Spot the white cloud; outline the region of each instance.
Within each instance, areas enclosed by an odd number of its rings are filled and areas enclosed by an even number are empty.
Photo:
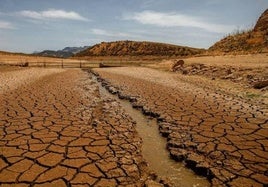
[[[95,29],[91,29],[91,32],[96,35],[99,35],[113,37],[130,37],[128,38],[136,37],[128,33],[119,32],[115,32],[109,31],[109,32],[105,30],[101,29],[93,28]]]
[[[96,35],[102,35],[106,36],[110,36],[112,35],[105,30],[101,29],[91,29],[91,32]]]
[[[123,16],[124,21],[125,20],[134,20],[140,23],[144,24],[153,25],[161,27],[193,27],[200,28],[206,30],[210,32],[223,33],[227,33],[232,31],[236,28],[235,27],[231,25],[226,25],[210,23],[202,20],[199,18],[187,15],[185,15],[177,13],[164,13],[160,12],[150,11],[146,10],[148,11],[138,12],[137,12],[131,15]]]
[[[19,12],[19,15],[30,18],[35,19],[40,19],[38,20],[47,19],[60,19],[75,20],[84,21],[88,21],[88,19],[73,11],[58,10],[54,9],[48,9],[50,10],[41,11],[37,12],[37,11],[26,10],[22,11]]]
[[[2,21],[0,19],[0,29],[14,29],[14,27],[10,22]]]

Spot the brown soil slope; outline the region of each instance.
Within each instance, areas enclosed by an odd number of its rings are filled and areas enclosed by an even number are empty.
[[[187,47],[161,43],[149,42],[124,41],[118,41],[116,42],[103,42],[99,44],[97,44],[88,49],[81,52],[75,55],[75,57],[96,56],[144,56],[148,55],[159,56],[187,56],[192,55],[199,54],[205,50],[201,49]]]
[[[248,31],[244,32],[240,32],[235,34],[230,35],[217,42],[211,47],[209,49],[210,52],[223,53],[253,53],[268,52],[268,8],[260,17],[257,22],[253,30]]]

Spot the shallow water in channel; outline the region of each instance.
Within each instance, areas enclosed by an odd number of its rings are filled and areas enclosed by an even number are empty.
[[[136,128],[140,137],[141,137],[143,141],[142,146],[142,154],[144,158],[149,165],[149,169],[156,173],[159,177],[164,178],[168,178],[174,187],[208,187],[211,185],[206,178],[198,176],[191,170],[185,167],[183,163],[177,162],[171,159],[168,151],[166,148],[166,139],[161,136],[158,129],[158,125],[156,119],[149,119],[147,116],[143,115],[141,111],[134,109],[129,101],[119,99],[118,96],[114,95],[110,93],[104,88],[103,88],[99,82],[99,85],[100,94],[104,96],[105,95],[116,100],[123,108],[132,118],[137,123]]]

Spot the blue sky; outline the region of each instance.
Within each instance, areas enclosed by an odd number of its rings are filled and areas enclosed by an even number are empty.
[[[207,48],[220,39],[228,34],[238,29],[245,29],[253,27],[258,18],[263,11],[268,8],[268,0],[0,0],[0,50],[18,52],[23,52],[30,53],[34,51],[39,51],[47,49],[57,50],[69,46],[77,46],[92,45],[104,41],[130,40],[141,41],[151,41],[169,43],[194,47]]]

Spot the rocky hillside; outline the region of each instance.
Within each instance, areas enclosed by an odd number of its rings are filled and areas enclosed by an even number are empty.
[[[260,17],[257,22],[254,28],[250,31],[238,32],[234,34],[231,34],[223,39],[216,43],[211,47],[209,49],[210,52],[219,53],[253,53],[268,52],[268,8]]]
[[[99,44],[97,44],[88,49],[76,54],[75,57],[99,56],[150,56],[148,55],[157,56],[187,56],[199,54],[205,50],[201,49],[187,47],[161,43],[149,42],[126,41],[117,41],[115,42],[103,42]]]
[[[266,9],[266,10],[261,16],[257,22],[254,29],[255,32],[264,32],[266,35],[267,37],[268,31],[268,9]]]

